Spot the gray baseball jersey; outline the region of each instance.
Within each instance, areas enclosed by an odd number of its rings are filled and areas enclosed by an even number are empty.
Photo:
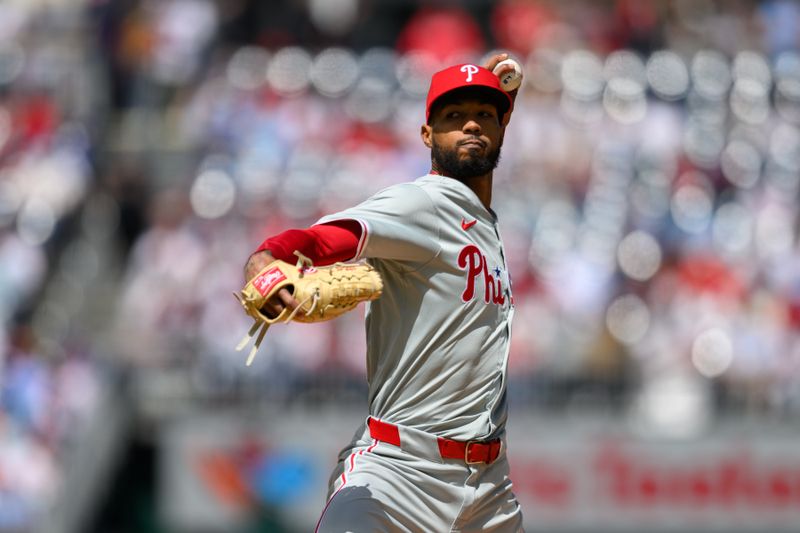
[[[413,182],[388,187],[359,205],[321,219],[319,223],[352,218],[363,226],[356,259],[366,258],[383,276],[384,290],[381,298],[369,304],[367,311],[367,375],[369,383],[369,412],[374,417],[444,437],[463,441],[499,437],[503,432],[506,419],[506,374],[514,303],[504,253],[495,214],[485,208],[471,188],[453,178],[429,174]]]
[[[357,206],[324,218],[320,222],[347,219],[359,220],[363,232],[355,259],[366,258],[381,274],[385,285],[381,298],[369,304],[367,311],[367,372],[369,383],[369,415],[397,426],[401,447],[374,439],[366,423],[340,455],[329,486],[329,500],[318,522],[317,532],[448,531],[521,532],[523,515],[512,489],[504,446],[494,463],[468,464],[464,459],[441,457],[438,437],[462,441],[500,439],[505,443],[506,399],[506,375],[513,310],[511,287],[495,214],[485,208],[471,189],[455,179],[429,174],[412,182],[389,187]]]

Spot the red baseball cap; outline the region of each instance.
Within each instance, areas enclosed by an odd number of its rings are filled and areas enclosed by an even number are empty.
[[[427,97],[426,108],[426,123],[430,118],[431,109],[436,100],[448,93],[462,88],[477,88],[481,91],[497,105],[499,115],[501,119],[512,106],[512,100],[509,94],[502,89],[498,77],[488,69],[472,64],[459,64],[437,72],[433,75]]]

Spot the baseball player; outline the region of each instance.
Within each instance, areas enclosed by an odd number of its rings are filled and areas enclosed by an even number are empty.
[[[507,363],[514,306],[506,259],[495,213],[490,209],[493,171],[497,164],[515,94],[503,91],[498,80],[510,67],[491,72],[508,55],[499,53],[481,66],[470,64],[452,66],[433,75],[427,99],[425,124],[421,128],[421,140],[431,151],[431,173],[414,181],[388,187],[355,207],[324,217],[308,229],[290,230],[265,240],[245,266],[247,280],[275,259],[292,262],[295,249],[319,265],[365,258],[383,278],[383,295],[366,306],[367,374],[369,385],[369,416],[340,456],[330,481],[329,498],[316,527],[319,532],[351,532],[408,531],[421,532],[474,531],[521,532],[522,514],[510,481],[505,442]],[[299,304],[284,288],[261,309],[271,317]]]

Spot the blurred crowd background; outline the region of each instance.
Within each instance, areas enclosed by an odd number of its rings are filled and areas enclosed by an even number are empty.
[[[711,431],[720,420],[772,419],[791,425],[800,421],[800,256],[798,194],[800,186],[800,4],[788,0],[554,1],[312,0],[5,0],[0,9],[0,531],[38,531],[69,486],[70,465],[80,450],[92,450],[109,404],[124,425],[117,460],[79,475],[106,480],[82,522],[99,531],[165,531],[156,518],[133,526],[119,494],[144,498],[138,520],[155,506],[152,486],[158,428],[188,410],[266,406],[283,409],[364,408],[366,393],[362,312],[323,325],[272,327],[252,368],[233,348],[251,325],[230,293],[240,287],[245,258],[265,237],[356,203],[384,186],[422,176],[429,168],[429,155],[418,137],[431,72],[457,62],[482,62],[492,51],[507,51],[522,62],[526,75],[506,137],[493,198],[511,263],[517,307],[508,385],[513,412],[610,413],[639,434],[685,440]]]

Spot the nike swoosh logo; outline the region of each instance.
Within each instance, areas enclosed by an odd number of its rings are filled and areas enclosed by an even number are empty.
[[[462,216],[461,226],[464,231],[468,230],[477,223],[477,219],[467,222]]]

